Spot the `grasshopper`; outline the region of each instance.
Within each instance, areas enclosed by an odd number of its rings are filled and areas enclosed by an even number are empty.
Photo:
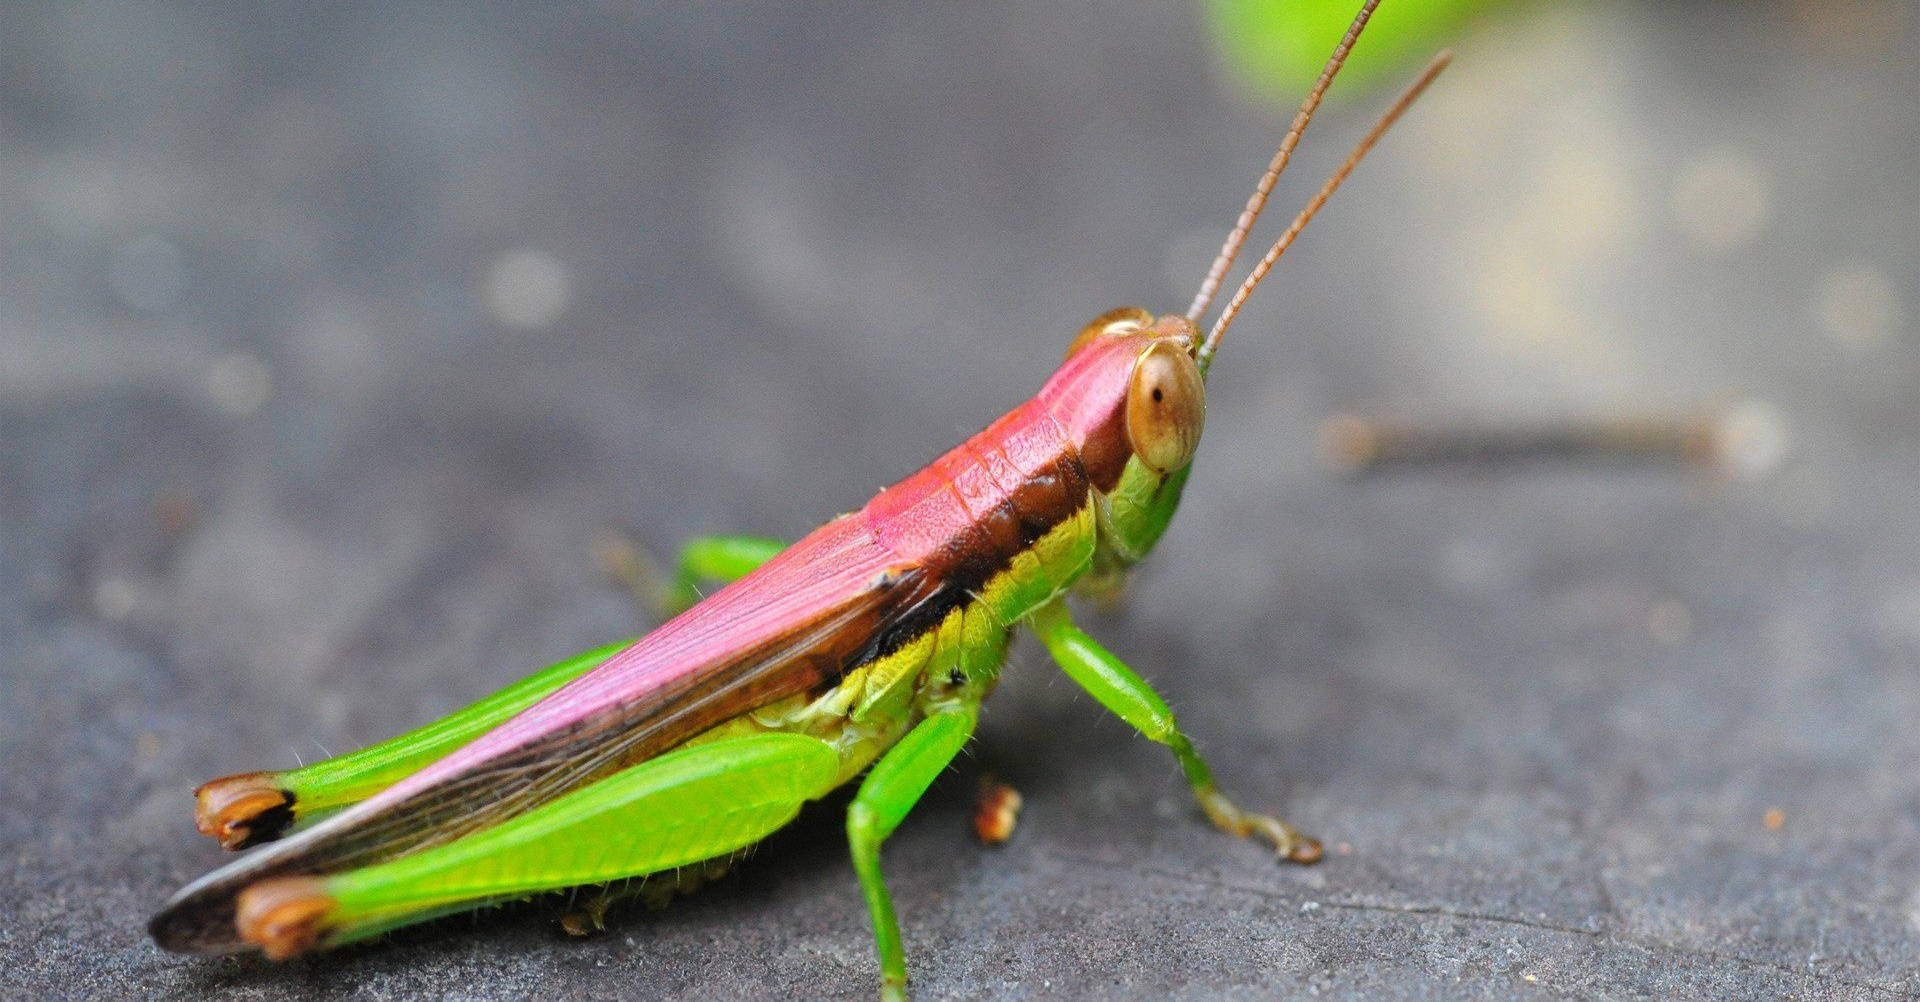
[[[1379,1],[1368,0],[1331,56],[1185,313],[1161,315],[1127,306],[1086,324],[1040,392],[928,466],[793,544],[725,536],[695,541],[682,553],[676,587],[689,607],[637,642],[579,654],[440,721],[361,751],[291,771],[229,775],[197,790],[197,826],[229,849],[273,843],[181,889],[150,922],[150,934],[165,949],[210,955],[256,949],[277,960],[435,917],[544,891],[654,876],[672,889],[687,886],[796,818],[802,806],[865,774],[846,812],[847,840],[873,924],[884,999],[904,998],[907,973],[899,925],[881,870],[881,845],[969,740],[1016,627],[1028,628],[1062,669],[1098,702],[1175,755],[1202,811],[1223,831],[1268,842],[1284,860],[1313,863],[1321,845],[1278,819],[1242,809],[1224,794],[1163,700],[1133,671],[1075,624],[1064,600],[1069,591],[1108,592],[1155,546],[1177,508],[1205,422],[1205,375],[1223,337],[1248,296],[1364,155],[1447,63],[1442,52],[1395,102],[1244,280],[1203,338],[1198,326],[1324,93]],[[701,601],[693,587],[703,579],[731,582]]]

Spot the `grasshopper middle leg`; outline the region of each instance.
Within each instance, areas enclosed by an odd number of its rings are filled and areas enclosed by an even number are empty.
[[[664,571],[646,551],[622,535],[608,535],[598,543],[599,560],[613,578],[625,586],[644,607],[663,617],[671,617],[693,606],[703,597],[699,586],[706,582],[729,583],[747,575],[785,549],[788,542],[764,537],[721,535],[694,537],[684,544],[671,572]]]
[[[846,824],[851,853],[873,923],[882,977],[881,996],[883,1000],[905,1000],[906,972],[904,952],[899,926],[880,866],[880,847],[971,737],[977,720],[975,709],[968,707],[932,714],[913,729],[875,764],[849,807]]]

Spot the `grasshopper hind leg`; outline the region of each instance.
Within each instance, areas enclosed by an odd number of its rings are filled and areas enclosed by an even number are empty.
[[[328,875],[266,878],[248,886],[236,896],[240,937],[278,958],[354,940],[451,912],[554,890],[700,866],[753,845],[790,821],[804,802],[818,798],[836,786],[841,757],[832,744],[804,735],[772,732],[718,740],[667,753],[493,827],[375,865]]]
[[[295,824],[297,795],[279,775],[267,772],[250,772],[225,776],[203,784],[195,790],[195,823],[198,831],[217,840],[223,849],[235,851],[280,838]]]
[[[326,815],[370,797],[414,771],[471,740],[603,662],[625,644],[615,644],[582,653],[559,662],[439,720],[366,748],[286,771],[237,773],[207,782],[195,790],[195,824],[199,831],[218,840],[224,849],[237,850],[277,839]]]
[[[195,827],[231,851],[275,840],[323,814],[358,802],[496,725],[595,666],[624,645],[614,645],[575,656],[437,722],[366,749],[293,770],[233,774],[203,784],[196,792]],[[677,613],[700,600],[699,584],[708,581],[730,582],[746,575],[781,551],[787,545],[779,540],[739,536],[697,537],[686,544],[671,575],[661,572],[644,551],[623,537],[609,534],[597,543],[597,557],[608,572],[664,617]]]

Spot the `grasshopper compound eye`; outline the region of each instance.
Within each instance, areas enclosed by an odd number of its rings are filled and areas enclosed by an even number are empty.
[[[1104,335],[1142,329],[1153,323],[1155,317],[1148,311],[1139,307],[1121,307],[1109,311],[1090,321],[1076,337],[1067,350],[1066,357],[1070,358],[1087,344]]]
[[[1136,360],[1126,398],[1126,431],[1133,453],[1148,467],[1161,475],[1185,466],[1198,446],[1205,419],[1205,387],[1197,363],[1186,351],[1173,341],[1157,341]]]

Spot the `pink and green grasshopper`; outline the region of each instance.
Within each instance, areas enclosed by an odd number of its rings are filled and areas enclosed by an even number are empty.
[[[1116,309],[1088,324],[1038,394],[922,470],[786,548],[767,540],[718,538],[694,542],[683,554],[678,585],[692,599],[698,580],[732,581],[631,645],[584,652],[421,730],[295,771],[230,775],[198,789],[198,827],[230,849],[274,843],[181,889],[150,922],[151,935],[166,949],[210,955],[256,949],[275,959],[351,941],[436,916],[556,889],[647,877],[680,887],[791,822],[804,805],[865,774],[845,814],[848,844],[874,927],[884,998],[904,997],[907,973],[901,935],[881,869],[881,845],[972,736],[982,701],[995,685],[1013,629],[1024,624],[1065,672],[1107,708],[1176,755],[1202,811],[1224,831],[1269,842],[1286,860],[1314,862],[1322,848],[1280,820],[1242,810],[1224,795],[1163,701],[1139,676],[1074,624],[1064,599],[1071,590],[1108,591],[1155,546],[1177,508],[1204,425],[1204,376],[1224,334],[1251,292],[1354,166],[1446,63],[1442,53],[1400,97],[1252,271],[1203,339],[1197,328],[1315,108],[1378,1],[1368,0],[1334,52],[1185,314]]]

